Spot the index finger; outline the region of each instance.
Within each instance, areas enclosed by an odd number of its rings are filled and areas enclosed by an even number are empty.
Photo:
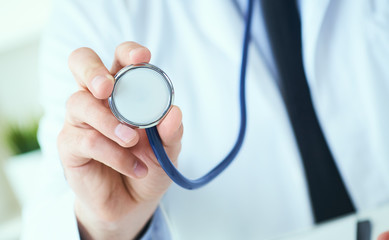
[[[98,99],[105,99],[109,97],[112,91],[114,83],[114,79],[110,73],[104,65],[99,57],[92,49],[86,47],[77,49],[71,53],[68,60],[68,64],[71,71],[77,82],[83,89],[88,90]]]
[[[99,57],[92,49],[84,47],[77,49],[70,54],[68,62],[69,67],[79,85],[83,88],[90,91],[97,99],[107,99],[110,95],[113,89],[114,79],[112,76],[114,74],[123,67],[129,65],[144,62],[149,62],[151,55],[150,51],[145,47],[134,42],[125,42],[116,47],[114,62],[110,73]]]

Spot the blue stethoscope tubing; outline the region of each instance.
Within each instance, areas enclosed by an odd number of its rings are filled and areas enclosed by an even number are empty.
[[[228,167],[230,163],[234,160],[242,145],[246,131],[247,120],[246,105],[246,72],[247,66],[248,50],[250,39],[250,32],[253,7],[253,0],[248,0],[247,14],[245,20],[245,25],[242,56],[241,62],[240,81],[239,97],[240,105],[240,119],[241,123],[238,137],[235,144],[229,153],[221,162],[205,175],[197,179],[188,179],[180,173],[170,160],[165,151],[160,137],[156,127],[147,128],[146,131],[151,147],[160,165],[169,177],[178,185],[186,189],[196,189],[201,187],[210,182]]]

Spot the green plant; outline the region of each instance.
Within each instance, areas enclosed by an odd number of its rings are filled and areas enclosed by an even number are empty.
[[[12,154],[16,154],[14,155],[25,153],[30,151],[35,150],[40,148],[38,142],[37,137],[38,125],[38,121],[34,120],[33,122],[27,125],[23,125],[15,123],[9,124],[8,125],[5,130],[5,142]]]

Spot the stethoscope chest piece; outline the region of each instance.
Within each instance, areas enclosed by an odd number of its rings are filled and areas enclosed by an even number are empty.
[[[174,91],[173,86],[168,76],[160,69],[152,64],[142,63],[141,64],[131,65],[120,70],[115,76],[115,84],[110,98],[108,99],[111,110],[117,119],[121,122],[130,126],[140,128],[149,128],[157,125],[165,116],[169,111],[173,103],[174,95]]]

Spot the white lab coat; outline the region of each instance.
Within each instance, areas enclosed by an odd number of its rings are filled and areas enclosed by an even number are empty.
[[[56,147],[56,137],[63,124],[66,99],[78,89],[67,67],[67,58],[72,50],[84,46],[94,49],[108,67],[112,63],[114,50],[119,43],[130,40],[138,42],[148,47],[152,53],[152,63],[165,70],[172,80],[176,91],[176,103],[183,111],[185,130],[179,168],[187,177],[199,177],[220,161],[231,148],[236,138],[239,125],[238,85],[244,22],[232,1],[208,0],[90,1],[57,1],[42,47],[42,100],[46,111],[40,130],[40,139],[45,159],[43,167],[42,184],[37,191],[37,199],[25,213],[25,238],[77,239],[77,227],[73,211],[73,196],[63,177]],[[389,201],[389,106],[389,3],[385,0],[301,0],[299,4],[301,12],[304,65],[317,115],[342,176],[358,210],[372,208]],[[260,9],[256,5],[249,56],[247,79],[248,129],[242,149],[234,163],[213,182],[203,188],[193,191],[184,190],[173,184],[164,197],[160,206],[173,239],[266,239],[305,229],[313,224],[306,184],[298,151],[283,103],[278,90],[274,66],[259,14]],[[245,1],[240,1],[241,7],[245,8]]]

